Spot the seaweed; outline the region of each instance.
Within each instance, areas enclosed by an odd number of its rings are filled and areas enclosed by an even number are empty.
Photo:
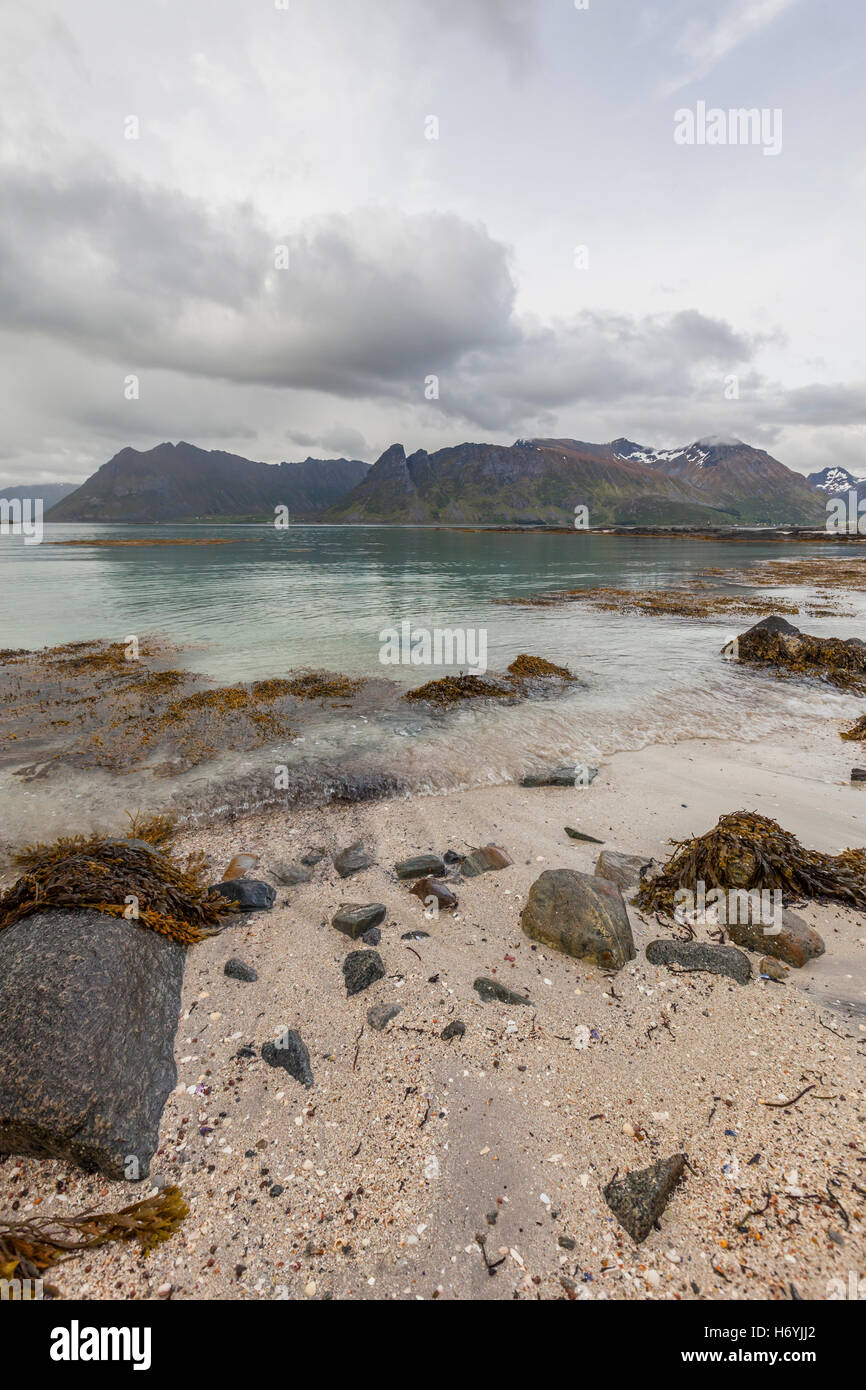
[[[337,698],[345,698],[353,696],[366,683],[363,679],[325,672],[314,672],[291,678],[273,678],[252,683],[251,691],[255,698],[269,700],[290,696],[300,699]]]
[[[607,587],[596,587],[544,592],[521,598],[496,599],[496,603],[510,606],[555,607],[574,602],[587,603],[603,611],[625,613],[637,612],[653,616],[672,616],[702,618],[715,618],[730,615],[762,616],[772,612],[799,613],[797,603],[781,603],[776,599],[721,594],[698,581],[688,587],[653,590]]]
[[[25,872],[0,897],[0,930],[25,917],[48,910],[93,910],[114,917],[124,917],[188,947],[219,931],[221,920],[236,907],[207,884],[205,864],[202,856],[190,856],[183,867],[159,848],[147,849],[131,843],[97,836],[77,836],[28,847],[15,856],[15,864]],[[133,828],[167,839],[166,816],[148,820],[133,819]],[[130,901],[136,906],[131,914]]]
[[[784,903],[809,898],[838,900],[858,908],[866,909],[866,849],[848,849],[836,856],[805,849],[796,838],[775,821],[756,812],[740,811],[721,816],[716,826],[702,836],[670,842],[675,848],[661,872],[655,878],[643,880],[635,900],[641,909],[673,914],[677,889],[696,890],[700,881],[709,889],[781,890]]]
[[[515,681],[540,677],[557,677],[568,682],[573,682],[579,679],[566,667],[560,666],[545,659],[523,653],[517,656],[508,667],[508,673]]]
[[[822,638],[799,632],[773,631],[758,625],[737,638],[738,663],[772,668],[774,674],[782,676],[816,677],[843,690],[866,693],[866,645],[837,638]]]
[[[840,736],[843,740],[850,741],[866,741],[866,715],[862,715],[852,727],[841,732]]]
[[[178,1186],[169,1186],[159,1193],[115,1211],[103,1212],[87,1211],[76,1217],[57,1217],[13,1219],[0,1221],[0,1279],[37,1279],[46,1270],[91,1249],[113,1242],[136,1240],[144,1254],[173,1236],[189,1213],[189,1208]]]
[[[497,680],[486,680],[482,677],[461,674],[457,676],[449,676],[428,682],[420,687],[406,692],[403,698],[411,702],[425,701],[443,708],[463,700],[479,698],[494,698],[512,700],[518,699],[517,692]]]

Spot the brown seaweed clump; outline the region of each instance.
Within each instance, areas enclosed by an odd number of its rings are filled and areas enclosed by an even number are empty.
[[[797,603],[781,602],[777,599],[720,594],[701,582],[695,582],[688,587],[653,590],[633,588],[595,587],[538,593],[524,598],[494,600],[498,604],[535,607],[555,607],[580,601],[605,612],[638,613],[653,616],[672,616],[702,619],[729,616],[760,616],[772,612],[799,613]]]
[[[675,895],[680,888],[696,892],[699,881],[708,889],[781,890],[784,902],[809,898],[839,900],[861,909],[866,908],[866,849],[848,849],[836,856],[805,849],[793,834],[784,830],[776,821],[754,812],[740,811],[722,816],[715,827],[704,835],[680,842],[671,841],[675,848],[659,876],[642,882],[635,901],[644,912],[660,910],[672,915],[676,906]]]
[[[250,690],[256,699],[270,700],[288,696],[299,699],[350,698],[367,683],[363,679],[325,672],[314,672],[291,678],[273,678],[254,682]]]
[[[491,680],[472,675],[446,676],[429,682],[405,693],[404,699],[411,702],[427,702],[443,708],[447,708],[460,701],[477,698],[517,699],[517,693],[497,679]]]
[[[550,677],[557,677],[568,682],[574,682],[578,679],[567,667],[561,666],[542,658],[529,655],[524,653],[517,656],[508,668],[508,674],[516,680]]]
[[[866,715],[859,718],[851,728],[841,732],[841,739],[848,741],[866,741]]]
[[[207,884],[203,857],[193,855],[181,866],[163,850],[121,840],[78,836],[25,848],[13,860],[24,872],[0,897],[0,930],[25,917],[48,910],[93,910],[115,917],[125,917],[188,947],[219,930],[221,919],[233,910],[231,903]],[[160,835],[161,817],[154,822],[132,821],[141,830],[150,827]]]
[[[776,674],[819,678],[841,689],[866,693],[866,645],[856,639],[822,638],[803,633],[796,629],[778,630],[759,624],[737,638],[737,654],[739,662],[773,668]]]
[[[115,1241],[136,1241],[145,1253],[174,1235],[190,1212],[179,1187],[169,1186],[157,1194],[113,1212],[87,1212],[72,1218],[53,1217],[0,1221],[0,1279],[37,1279],[49,1268],[84,1252]]]

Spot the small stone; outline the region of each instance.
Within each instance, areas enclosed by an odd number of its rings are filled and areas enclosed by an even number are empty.
[[[386,973],[384,965],[378,952],[374,950],[352,951],[345,959],[342,966],[348,998],[365,990],[378,980],[384,978]]]
[[[615,883],[623,891],[638,884],[644,871],[652,865],[652,858],[625,854],[610,850],[604,850],[599,856],[594,869],[595,876]]]
[[[367,1022],[376,1031],[383,1031],[387,1024],[402,1011],[402,1006],[395,1003],[382,1002],[371,1007],[367,1012]]]
[[[359,904],[345,903],[340,905],[330,924],[339,931],[355,940],[370,928],[375,927],[384,920],[387,910],[382,903]]]
[[[558,1237],[558,1245],[562,1248],[570,1251],[576,1249],[576,1241],[568,1235],[560,1234]]]
[[[284,1186],[278,1183],[273,1183],[268,1190],[270,1197],[275,1198],[283,1194],[284,1190]]]
[[[224,974],[229,977],[244,982],[254,982],[258,980],[257,971],[238,957],[232,957],[225,963]]]
[[[518,1005],[531,1006],[531,1000],[509,989],[497,981],[486,977],[477,977],[472,986],[484,1002],[498,1002],[509,1005]]]
[[[169,1281],[160,1285],[157,1290],[158,1297],[165,1299],[169,1298],[171,1294],[173,1286]]]
[[[851,775],[850,780],[853,782],[866,782],[866,769],[856,768],[851,769]]]
[[[464,1022],[458,1019],[450,1022],[444,1027],[440,1034],[441,1041],[449,1041],[455,1038],[464,1036],[466,1032],[466,1026]]]
[[[259,859],[257,855],[241,853],[234,856],[230,862],[223,877],[226,882],[242,877],[257,866]]]
[[[327,858],[327,850],[323,847],[318,847],[308,850],[301,858],[300,863],[307,867],[314,867]]]
[[[261,1054],[263,1060],[271,1067],[281,1067],[306,1088],[311,1088],[314,1083],[310,1062],[310,1054],[298,1030],[290,1029],[273,1041],[267,1041],[262,1045]]]
[[[565,832],[571,839],[583,842],[595,844],[602,844],[605,842],[572,827],[564,826]]]
[[[431,875],[438,877],[445,873],[445,864],[441,857],[432,853],[426,853],[401,861],[395,865],[395,871],[399,879],[416,879]]]
[[[593,782],[598,774],[598,769],[594,766],[575,764],[563,764],[544,772],[529,774],[521,779],[520,786],[529,788],[550,786],[573,787],[577,785],[587,786]]]
[[[272,886],[262,881],[242,879],[225,880],[213,885],[214,889],[231,902],[236,904],[242,912],[249,912],[272,909],[276,898],[276,891]]]
[[[462,863],[464,856],[453,850],[449,849],[443,856],[445,864],[451,866],[455,866]]]
[[[765,956],[761,960],[759,966],[759,974],[779,983],[784,983],[788,975],[788,970],[783,963],[770,957]]]
[[[451,909],[458,907],[458,899],[445,882],[429,876],[417,881],[410,890],[412,894],[418,897],[426,904],[429,899],[433,898],[440,908]]]
[[[361,841],[356,841],[333,857],[334,866],[341,877],[345,878],[371,867],[374,863],[374,859],[366,850]]]
[[[710,973],[729,977],[742,985],[748,984],[751,978],[751,965],[747,956],[735,947],[720,945],[712,945],[691,941],[681,941],[658,939],[649,943],[646,949],[647,962],[656,965],[677,966],[684,970]]]
[[[473,877],[489,871],[497,871],[512,865],[513,861],[503,849],[491,844],[475,849],[462,861],[461,870],[464,877]]]
[[[381,943],[382,938],[381,933],[378,928],[372,927],[365,931],[359,939],[369,946],[376,947]]]
[[[312,878],[311,872],[300,865],[280,860],[271,869],[271,876],[282,886],[292,886],[310,882]]]
[[[674,1190],[684,1174],[686,1163],[686,1154],[678,1153],[667,1159],[662,1159],[645,1169],[629,1173],[621,1180],[612,1179],[602,1191],[607,1204],[620,1223],[638,1245],[645,1239],[661,1216]]]
[[[422,930],[414,929],[401,935],[401,940],[419,940],[430,939],[430,934]]]
[[[496,1224],[498,1217],[498,1210],[494,1209],[486,1214],[486,1221],[488,1225],[492,1226]]]

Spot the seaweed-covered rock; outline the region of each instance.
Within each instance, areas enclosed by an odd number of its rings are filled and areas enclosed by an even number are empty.
[[[797,675],[819,677],[841,688],[859,691],[866,691],[866,647],[857,639],[823,638],[806,634],[775,615],[755,625],[736,639],[736,653],[739,661],[760,666],[768,666]]]
[[[610,850],[604,850],[600,854],[595,866],[594,875],[612,882],[622,889],[626,889],[638,883],[644,871],[652,865],[652,858],[626,854]]]
[[[333,860],[334,866],[341,877],[345,878],[371,867],[374,863],[374,859],[366,850],[361,841],[356,841],[336,854]]]
[[[443,859],[435,853],[425,853],[407,859],[396,864],[395,871],[398,878],[404,880],[421,878],[429,875],[440,876],[445,872],[445,865]]]
[[[272,909],[276,898],[276,890],[264,881],[241,879],[223,881],[214,885],[214,890],[219,893],[238,908],[240,912],[249,912]]]
[[[66,1159],[115,1179],[146,1177],[158,1142],[158,1126],[167,1097],[177,1082],[174,1049],[186,949],[169,938],[127,920],[91,911],[64,911],[32,915],[0,930],[0,1151]]]
[[[521,916],[521,925],[527,936],[575,957],[586,959],[604,968],[618,970],[636,955],[633,936],[620,888],[606,879],[598,878],[573,870],[561,869],[544,871],[532,886]]]
[[[673,1192],[683,1176],[687,1160],[685,1154],[677,1153],[667,1159],[662,1159],[645,1169],[632,1172],[619,1181],[612,1179],[602,1191],[607,1205],[636,1244],[640,1244],[648,1235],[663,1213]]]
[[[386,971],[380,956],[376,950],[357,950],[349,953],[343,963],[343,972],[348,997],[364,991],[377,981],[385,977]]]
[[[273,1041],[266,1041],[262,1046],[261,1055],[266,1064],[272,1067],[280,1067],[307,1088],[311,1088],[314,1083],[309,1051],[299,1032],[290,1028]]]
[[[331,920],[331,926],[353,939],[360,937],[367,931],[379,925],[385,918],[387,909],[383,903],[358,904],[343,903]]]
[[[797,969],[826,951],[825,944],[820,935],[795,913],[786,909],[782,913],[781,930],[777,932],[770,931],[759,921],[727,923],[725,929],[730,939],[738,946],[776,958]]]
[[[475,849],[461,861],[461,872],[464,877],[474,877],[489,871],[498,871],[512,865],[513,861],[504,850],[497,846],[491,844]]]
[[[531,1005],[531,1000],[511,990],[496,980],[486,977],[477,977],[473,984],[475,991],[484,1002],[497,1002],[509,1005]]]
[[[686,971],[696,971],[727,976],[742,985],[748,984],[751,978],[751,965],[748,957],[735,947],[669,939],[657,939],[647,945],[646,956],[649,963],[656,965],[677,966]]]

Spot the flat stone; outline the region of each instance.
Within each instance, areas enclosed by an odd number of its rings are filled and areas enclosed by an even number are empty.
[[[359,950],[348,953],[342,965],[348,998],[365,990],[378,980],[384,978],[386,973],[384,965],[377,950]]]
[[[425,877],[414,884],[410,890],[412,894],[418,897],[426,904],[429,899],[433,898],[440,908],[451,909],[458,907],[458,899],[447,884],[441,880],[431,877]]]
[[[653,858],[621,853],[611,850],[604,850],[598,857],[594,872],[596,876],[612,882],[622,889],[626,889],[638,885],[643,870],[651,866]]]
[[[571,839],[578,841],[595,844],[603,844],[605,842],[570,826],[564,826],[565,832]]]
[[[473,877],[489,871],[498,871],[512,865],[513,861],[504,850],[497,846],[490,844],[483,847],[476,848],[462,860],[461,872],[465,878]]]
[[[440,1034],[441,1041],[449,1041],[455,1038],[464,1036],[466,1032],[466,1026],[464,1022],[458,1019],[450,1022],[444,1027]]]
[[[344,878],[371,867],[374,863],[374,859],[366,850],[361,841],[357,841],[334,855],[333,863],[339,875]]]
[[[146,1178],[158,1141],[158,1129],[166,1099],[177,1083],[174,1049],[186,953],[184,947],[165,936],[129,921],[92,911],[51,911],[18,920],[0,931],[0,1152],[62,1159],[117,1180]]]
[[[618,970],[636,955],[633,935],[620,889],[610,881],[569,869],[544,871],[531,887],[521,918],[522,929],[527,936],[572,956],[587,960],[606,969]]]
[[[238,957],[232,957],[225,963],[224,974],[229,977],[244,982],[254,982],[258,980],[257,971]]]
[[[399,879],[418,879],[429,875],[438,876],[445,873],[445,862],[440,856],[433,853],[425,853],[410,858],[395,864],[395,871]]]
[[[282,886],[292,886],[310,882],[312,878],[311,871],[299,864],[295,864],[280,860],[271,869],[271,876]]]
[[[640,1244],[649,1234],[662,1215],[676,1187],[684,1175],[687,1155],[678,1153],[667,1159],[661,1159],[647,1168],[629,1173],[620,1180],[612,1179],[602,1191],[607,1205],[636,1244]]]
[[[276,898],[276,891],[272,886],[262,881],[241,879],[223,881],[213,885],[214,889],[239,907],[242,912],[249,912],[272,909]]]
[[[598,768],[589,765],[571,764],[562,764],[549,770],[524,776],[519,784],[523,787],[537,787],[552,786],[569,787],[590,785],[598,775]]]
[[[477,977],[472,986],[484,1002],[497,1002],[509,1005],[515,1005],[532,1006],[532,1001],[510,989],[493,979],[486,977]]]
[[[280,1067],[305,1087],[310,1089],[314,1083],[308,1048],[297,1030],[291,1028],[274,1041],[267,1041],[262,1045],[261,1054],[263,1060],[271,1067]]]
[[[371,1007],[367,1012],[367,1023],[376,1031],[383,1031],[389,1021],[402,1012],[402,1006],[396,1003],[382,1002]]]
[[[799,915],[785,908],[782,913],[781,930],[776,934],[758,921],[727,923],[724,928],[729,938],[738,946],[776,958],[796,968],[801,968],[810,960],[823,954],[826,948],[823,939]]]
[[[384,920],[387,910],[382,903],[358,904],[341,904],[331,921],[332,926],[354,940],[371,928],[375,927]]]
[[[747,956],[735,947],[669,939],[658,939],[649,943],[646,949],[646,959],[653,965],[677,966],[687,971],[704,972],[728,977],[742,985],[748,984],[751,978],[751,965]]]

